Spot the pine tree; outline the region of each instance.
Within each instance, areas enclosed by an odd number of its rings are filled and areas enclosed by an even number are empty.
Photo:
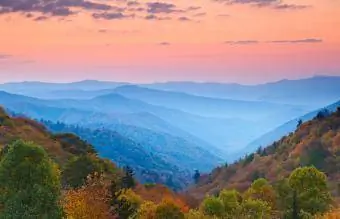
[[[122,178],[122,187],[126,189],[133,188],[137,185],[136,184],[134,177],[135,174],[132,168],[128,166],[126,166],[125,168],[124,166],[124,171],[125,175]]]
[[[193,177],[195,184],[198,184],[200,177],[201,176],[199,170],[195,170],[195,173]]]

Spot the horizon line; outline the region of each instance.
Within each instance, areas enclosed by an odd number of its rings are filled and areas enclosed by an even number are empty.
[[[42,81],[36,80],[21,80],[15,81],[1,82],[0,85],[13,84],[33,83],[50,84],[61,84],[59,85],[68,84],[72,84],[88,82],[111,83],[115,83],[125,85],[145,85],[158,84],[177,83],[181,83],[204,84],[211,84],[232,85],[236,85],[253,86],[267,84],[277,83],[283,81],[294,81],[310,79],[315,78],[320,78],[325,77],[323,78],[339,77],[340,79],[340,75],[326,75],[315,74],[317,75],[312,75],[304,77],[291,79],[287,78],[284,78],[276,80],[264,82],[256,83],[251,83],[245,84],[247,83],[233,82],[208,81],[190,80],[174,80],[168,81],[164,80],[164,81],[142,82],[115,81],[114,80],[92,79],[88,79],[90,78],[80,80],[70,81],[52,81],[40,80]]]

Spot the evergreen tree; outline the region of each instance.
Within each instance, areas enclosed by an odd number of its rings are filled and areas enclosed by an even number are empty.
[[[122,178],[122,187],[126,189],[130,188],[134,188],[136,185],[136,183],[134,177],[135,174],[132,168],[128,166],[125,166],[124,169],[124,176]]]
[[[297,128],[298,128],[302,125],[303,121],[300,119],[299,119],[297,124]]]
[[[195,173],[193,177],[195,184],[198,184],[200,177],[201,176],[199,170],[195,170]]]

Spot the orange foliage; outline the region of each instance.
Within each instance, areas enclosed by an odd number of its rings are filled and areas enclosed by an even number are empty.
[[[316,218],[319,219],[340,219],[340,210],[336,210],[336,211],[328,213],[322,216]]]
[[[62,204],[65,212],[68,219],[101,219],[114,218],[110,214],[109,195],[108,188],[102,177],[96,176],[88,178],[87,185],[79,189],[73,190],[69,190],[65,192]]]
[[[135,187],[135,192],[145,200],[153,202],[157,204],[158,204],[165,200],[172,202],[181,209],[181,211],[185,213],[189,211],[189,207],[188,206],[184,200],[184,198],[173,192],[165,186],[161,185],[155,185],[151,187],[147,188],[145,186],[141,185],[137,185],[136,189]]]

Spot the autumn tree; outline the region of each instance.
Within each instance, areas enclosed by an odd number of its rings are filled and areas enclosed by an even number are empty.
[[[61,185],[60,184],[60,174],[56,164],[52,162],[43,148],[32,143],[19,140],[10,145],[7,152],[3,156],[0,162],[0,205],[2,209],[0,213],[0,218],[45,218],[54,219],[61,218],[62,214],[62,211],[58,203],[59,202]]]
[[[155,219],[184,219],[184,214],[181,210],[173,201],[164,199],[158,206],[157,206],[155,214]]]
[[[104,179],[101,175],[95,174],[87,177],[86,184],[80,188],[72,189],[66,191],[62,202],[63,204],[63,208],[68,219],[75,219],[79,218],[84,219],[104,219],[109,218],[111,214],[110,210],[109,199],[109,194],[108,187]]]
[[[257,219],[270,219],[271,217],[271,208],[267,202],[261,200],[257,200],[247,199],[242,204],[241,208],[241,212],[242,218]]]
[[[235,215],[239,213],[241,204],[241,195],[235,190],[227,190],[225,189],[221,191],[219,195],[219,198],[223,203],[225,214],[230,215]]]
[[[205,215],[212,216],[221,217],[223,216],[225,212],[224,205],[222,201],[222,200],[217,197],[210,196],[206,198],[205,198],[201,204],[200,209]]]
[[[320,213],[325,213],[330,209],[332,200],[327,184],[327,180],[326,175],[318,170],[314,167],[304,167],[296,169],[292,172],[289,178],[289,184],[292,190],[296,192],[296,201],[301,213],[304,212],[313,215]]]
[[[268,203],[272,208],[275,208],[276,203],[276,196],[274,188],[272,187],[266,179],[262,178],[255,180],[250,187],[245,193],[245,198],[248,199],[261,200]]]
[[[146,201],[142,203],[137,212],[137,218],[140,219],[155,219],[156,215],[156,210],[157,206],[154,202],[148,201]]]

